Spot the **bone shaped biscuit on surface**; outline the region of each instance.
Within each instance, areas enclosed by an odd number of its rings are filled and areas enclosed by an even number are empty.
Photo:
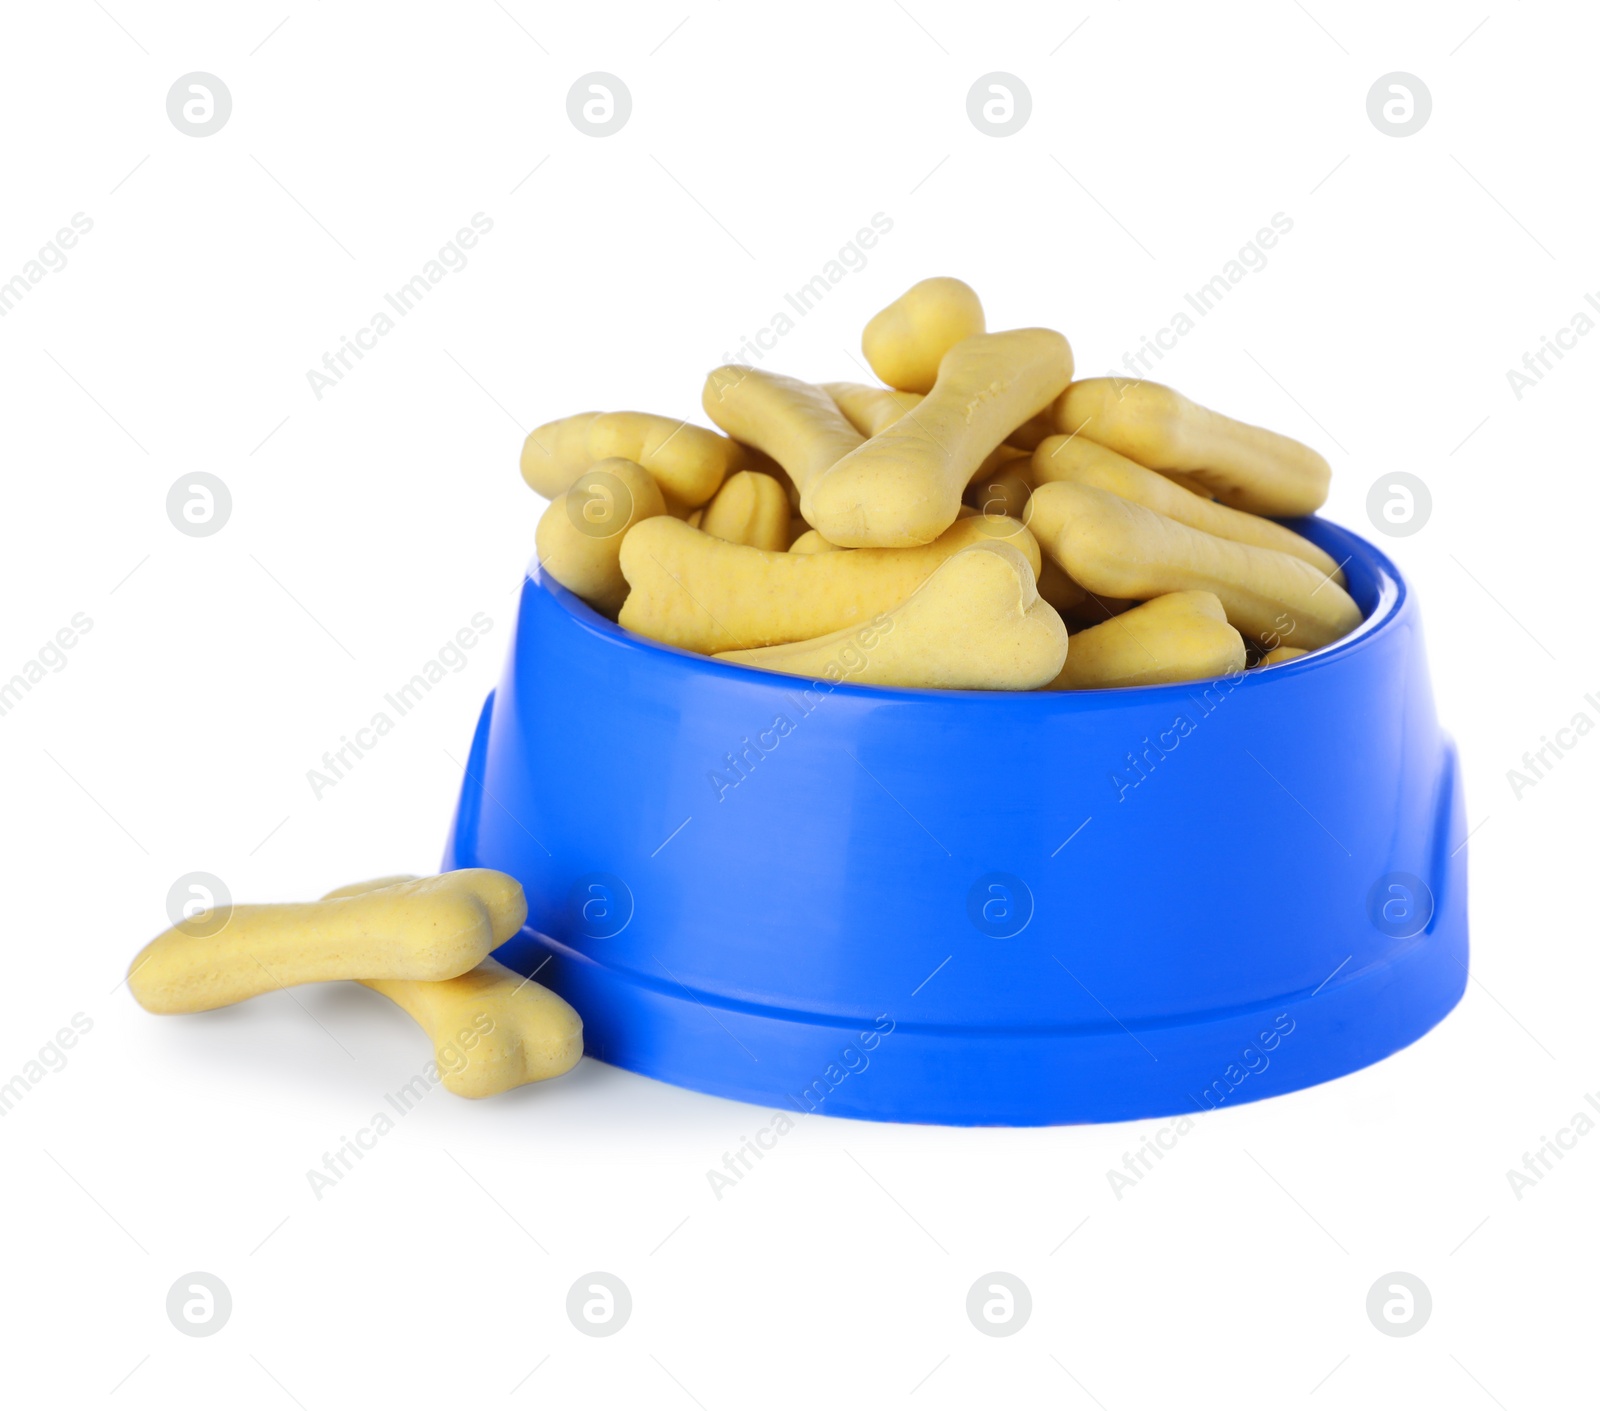
[[[672,645],[709,654],[818,637],[868,619],[903,602],[948,556],[971,544],[986,541],[1011,543],[1036,570],[1041,561],[1034,537],[1016,521],[975,517],[960,520],[931,544],[914,549],[800,553],[773,553],[716,539],[666,516],[643,521],[630,529],[622,544],[621,565],[631,589],[617,620],[624,628]]]
[[[1203,482],[1226,506],[1260,515],[1279,518],[1311,514],[1325,502],[1332,471],[1318,452],[1286,436],[1233,419],[1199,405],[1161,384],[1102,378],[1073,382],[1054,405],[1054,417],[1059,432],[1080,434],[1152,470],[1183,472]]]
[[[220,1007],[289,985],[328,980],[376,978],[443,980],[470,970],[520,929],[527,916],[522,886],[507,875],[486,869],[465,869],[320,902],[232,906],[219,929],[206,935],[208,912],[163,932],[140,951],[129,968],[128,987],[142,1007],[156,1014],[193,1013]]]
[[[1240,633],[1227,622],[1221,602],[1213,593],[1189,591],[1164,594],[1094,626],[1073,634],[1064,668],[1046,689],[1061,690],[1096,689],[1164,684],[1218,677],[1244,669],[1246,647]]]
[[[1050,403],[1071,380],[1072,354],[1066,339],[1049,329],[1028,329],[967,337],[944,356],[935,386],[917,407],[801,487],[803,516],[830,541],[848,547],[910,547],[931,542],[955,521],[967,485],[1007,434]]]
[[[1024,555],[1006,543],[978,542],[950,556],[898,607],[873,619],[812,640],[720,654],[718,659],[788,674],[862,684],[943,689],[1028,690],[1054,679],[1069,651],[1066,628],[1053,608],[1036,594],[1033,570]]]
[[[444,1085],[459,1096],[481,1098],[564,1074],[576,1065],[583,1053],[583,1023],[575,1010],[557,994],[488,958],[471,970],[445,981],[361,980],[362,984],[384,995],[407,1013],[431,1039]]]
[[[1108,492],[1069,480],[1040,486],[1030,500],[1030,522],[1040,542],[1074,580],[1091,593],[1145,600],[1183,590],[1211,591],[1221,600],[1229,622],[1245,634],[1303,647],[1318,647],[1345,635],[1361,622],[1361,612],[1345,590],[1300,558],[1208,534]]]
[[[504,967],[491,957],[465,973],[443,981],[362,979],[360,983],[384,995],[413,1018],[434,1043],[436,1062],[446,1088],[460,1096],[480,1098],[568,1072],[582,1056],[582,1022],[574,1009],[552,991]],[[382,878],[337,889],[322,900],[357,895],[402,879]]]

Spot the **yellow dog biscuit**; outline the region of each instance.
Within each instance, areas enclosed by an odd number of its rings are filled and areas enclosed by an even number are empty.
[[[580,473],[570,488],[552,501],[540,519],[535,535],[538,561],[545,572],[600,611],[615,616],[629,590],[618,563],[624,532],[639,520],[667,513],[663,495],[653,478],[634,461],[614,457],[599,462]]]
[[[1169,480],[1203,499],[1215,500],[1214,492],[1202,482],[1194,477],[1183,472],[1168,470],[1156,472]],[[1109,452],[1109,448],[1104,448],[1111,454],[1118,454],[1115,452]]]
[[[390,999],[412,1017],[435,1044],[435,1059],[446,1087],[461,1096],[479,1098],[563,1074],[576,1065],[583,1052],[583,1027],[577,1012],[559,995],[489,959],[462,975],[444,981],[362,980],[363,984]]]
[[[1271,517],[1310,515],[1325,502],[1331,473],[1328,462],[1317,452],[1288,437],[1232,419],[1198,405],[1161,384],[1104,378],[1076,382],[1064,391],[1053,411],[1060,432],[1080,433],[1152,470],[1186,472],[1210,487],[1218,499],[1233,508]]]
[[[874,373],[891,387],[903,391],[926,393],[935,385],[944,355],[964,338],[985,332],[985,316],[977,294],[965,282],[947,276],[920,281],[868,321],[862,336],[862,350]]]
[[[1030,501],[1030,523],[1039,540],[1072,578],[1090,592],[1145,600],[1167,593],[1190,590],[1211,591],[1221,600],[1230,623],[1253,638],[1272,636],[1289,645],[1316,647],[1343,636],[1360,623],[1361,613],[1347,592],[1300,558],[1208,534],[1103,490],[1065,480],[1037,488]]]
[[[1291,646],[1279,646],[1266,653],[1258,664],[1259,667],[1268,667],[1298,659],[1308,654],[1307,649]]]
[[[1240,633],[1227,622],[1220,600],[1213,593],[1189,591],[1164,594],[1099,624],[1073,634],[1064,668],[1047,688],[1057,690],[1097,689],[1151,685],[1212,678],[1244,669],[1246,647]]]
[[[861,436],[868,438],[876,435],[921,403],[922,394],[847,382],[821,384],[841,412]]]
[[[1053,404],[1042,412],[1034,416],[1011,431],[1006,438],[1007,443],[1021,449],[1032,452],[1042,441],[1057,433],[1052,412]]]
[[[1070,479],[1114,493],[1197,529],[1237,541],[1292,554],[1307,561],[1344,587],[1345,579],[1335,559],[1306,538],[1269,519],[1241,511],[1196,494],[1175,481],[1083,436],[1057,436],[1042,442],[1033,454],[1031,469],[1037,484]]]
[[[729,477],[706,507],[698,526],[703,531],[726,541],[781,552],[790,545],[790,504],[784,488],[776,478],[759,472],[741,471]]]
[[[744,451],[726,437],[680,419],[638,412],[601,413],[590,425],[587,450],[596,461],[616,457],[634,460],[654,476],[664,493],[693,508],[706,504],[728,475],[743,465]]]
[[[959,522],[933,543],[913,550],[861,550],[850,552],[774,553],[721,541],[665,516],[635,524],[624,539],[620,564],[631,588],[618,620],[628,630],[687,649],[712,653],[814,638],[866,620],[903,602],[943,561],[962,548],[978,542],[1007,542],[1018,548],[1036,571],[1040,561],[1038,545],[1019,522],[972,517]]]
[[[600,412],[586,412],[558,419],[538,427],[526,437],[521,454],[520,467],[523,479],[534,491],[547,499],[553,500],[567,489],[579,474],[593,462],[588,450],[588,430]]]
[[[1045,554],[1037,580],[1037,590],[1040,596],[1060,613],[1065,614],[1078,610],[1088,597],[1082,587],[1074,582],[1053,558]]]
[[[384,995],[414,1019],[434,1043],[436,1064],[447,1089],[461,1096],[481,1098],[568,1072],[582,1056],[582,1022],[574,1009],[552,991],[504,967],[491,957],[459,976],[439,981],[362,979],[360,983]],[[322,900],[353,896],[413,878],[402,875],[339,887]]]
[[[847,382],[835,382],[822,384],[846,418],[865,438],[875,436],[919,405],[923,399],[922,394]],[[1041,442],[1056,433],[1050,407],[1007,433],[1006,444],[1018,450],[1033,451]]]
[[[190,1013],[221,1007],[277,988],[316,981],[375,978],[443,980],[470,970],[520,929],[527,916],[522,886],[508,875],[485,869],[467,869],[314,903],[234,906],[225,917],[207,911],[159,935],[138,953],[129,969],[129,989],[144,1008],[155,1013]]]
[[[1015,448],[1002,446],[1000,450],[1008,453],[988,471],[981,473],[970,482],[964,494],[964,501],[984,515],[1000,515],[1026,521],[1026,508],[1034,486],[1028,453]]]
[[[719,659],[789,674],[887,686],[985,690],[1028,690],[1054,679],[1068,653],[1067,630],[1054,609],[1036,594],[1033,570],[1024,555],[1006,543],[978,543],[949,556],[900,606],[863,626],[853,626],[812,640],[719,654]]]
[[[1090,593],[1080,588],[1081,598],[1067,609],[1074,622],[1081,626],[1097,625],[1123,613],[1138,605],[1137,600]],[[1053,562],[1047,554],[1046,562]]]
[[[552,500],[569,488],[578,475],[597,461],[622,457],[642,465],[655,479],[671,505],[687,511],[707,503],[729,473],[743,466],[745,451],[728,438],[679,419],[638,412],[583,413],[538,427],[525,441],[521,464],[523,479],[538,493]]]
[[[828,552],[837,550],[839,546],[831,544],[815,530],[807,529],[796,538],[789,546],[789,552],[797,554],[811,554]]]
[[[934,388],[914,410],[801,486],[803,516],[830,541],[845,546],[909,547],[932,542],[955,521],[966,485],[1008,433],[1051,402],[1070,381],[1073,355],[1065,338],[1049,329],[1027,329],[968,337],[946,353]]]
[[[802,504],[808,483],[864,441],[824,390],[801,380],[740,365],[724,365],[708,375],[702,394],[703,407],[712,421],[736,439],[763,452],[779,464],[801,492]]]

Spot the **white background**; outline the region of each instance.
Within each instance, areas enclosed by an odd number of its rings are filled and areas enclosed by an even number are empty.
[[[6,7],[4,281],[81,211],[94,228],[0,323],[5,500],[0,677],[9,677],[79,611],[94,627],[0,724],[9,913],[0,1079],[19,1071],[77,1013],[94,1027],[4,1118],[6,1400],[35,1405],[575,1404],[727,1407],[855,1404],[1545,1406],[1592,1382],[1598,1133],[1518,1201],[1505,1175],[1600,1089],[1592,880],[1600,742],[1591,736],[1518,801],[1505,772],[1600,690],[1593,618],[1595,336],[1518,400],[1505,373],[1599,293],[1594,12],[1579,5],[960,6],[928,0],[797,6],[298,5],[79,4]],[[808,1119],[720,1202],[705,1177],[765,1116],[586,1061],[566,1079],[474,1105],[438,1090],[319,1202],[304,1175],[427,1061],[428,1044],[401,1013],[354,985],[321,986],[182,1021],[144,1015],[117,984],[182,873],[215,872],[241,901],[304,898],[369,874],[436,868],[476,713],[499,671],[539,508],[515,467],[528,428],[579,409],[632,407],[697,416],[700,381],[879,211],[894,229],[765,364],[808,378],[852,378],[862,322],[916,278],[955,273],[980,289],[994,328],[1039,323],[1065,331],[1085,373],[1109,372],[1279,211],[1294,230],[1160,366],[1160,381],[1316,444],[1336,468],[1328,515],[1365,533],[1372,481],[1408,469],[1432,489],[1433,517],[1414,537],[1382,540],[1421,592],[1441,716],[1462,747],[1471,828],[1474,981],[1456,1014],[1406,1053],[1316,1090],[1207,1116],[1120,1202],[1105,1173],[1161,1124],[973,1132]],[[495,624],[465,665],[319,801],[305,773],[479,611]],[[423,304],[319,402],[305,375],[479,211],[494,228]],[[568,1286],[598,1268],[627,1282],[635,1311],[617,1337],[583,1338],[563,1312]],[[224,1279],[235,1309],[216,1337],[180,1337],[165,1315],[167,1288],[192,1269]],[[1016,1337],[982,1338],[965,1316],[967,1288],[994,1269],[1028,1284],[1034,1315]],[[1423,1279],[1435,1309],[1416,1337],[1381,1337],[1364,1312],[1368,1287],[1391,1269]],[[634,99],[627,127],[601,141],[568,122],[566,90],[593,69],[620,75]],[[228,484],[233,516],[214,538],[185,538],[165,517],[168,486],[199,470]],[[1034,99],[1027,127],[996,140],[968,121],[966,91],[991,69],[1019,75]],[[1397,140],[1368,121],[1368,88],[1395,69],[1421,76],[1435,105],[1423,131]],[[233,96],[228,125],[198,140],[168,121],[166,92],[194,69],[221,76]],[[1295,882],[1262,877],[1261,906]]]

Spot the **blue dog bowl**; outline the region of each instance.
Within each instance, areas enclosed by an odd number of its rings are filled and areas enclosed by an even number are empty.
[[[815,682],[722,663],[632,636],[530,569],[508,666],[481,713],[444,866],[500,868],[525,885],[531,924],[499,956],[566,997],[581,1014],[591,1057],[685,1087],[792,1111],[891,1121],[1020,1125],[1109,1121],[1192,1113],[1284,1093],[1361,1068],[1416,1040],[1454,1007],[1468,979],[1464,811],[1454,746],[1437,725],[1417,607],[1390,559],[1355,535],[1318,519],[1293,525],[1343,562],[1365,623],[1346,639],[1295,662],[1214,682],[1077,693],[928,692]]]

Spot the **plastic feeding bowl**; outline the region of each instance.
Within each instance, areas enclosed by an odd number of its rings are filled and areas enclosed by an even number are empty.
[[[1019,1125],[1108,1121],[1181,1114],[1277,1095],[1362,1068],[1419,1038],[1453,1008],[1467,983],[1466,847],[1456,750],[1436,720],[1417,606],[1392,562],[1368,542],[1327,522],[1292,525],[1341,560],[1366,621],[1346,639],[1288,664],[1212,682],[1071,693],[958,692],[833,685],[718,662],[628,634],[531,569],[508,662],[477,727],[444,866],[500,868],[525,885],[531,922],[499,958],[561,994],[581,1013],[590,1056],[673,1084],[782,1109],[888,1121]]]

